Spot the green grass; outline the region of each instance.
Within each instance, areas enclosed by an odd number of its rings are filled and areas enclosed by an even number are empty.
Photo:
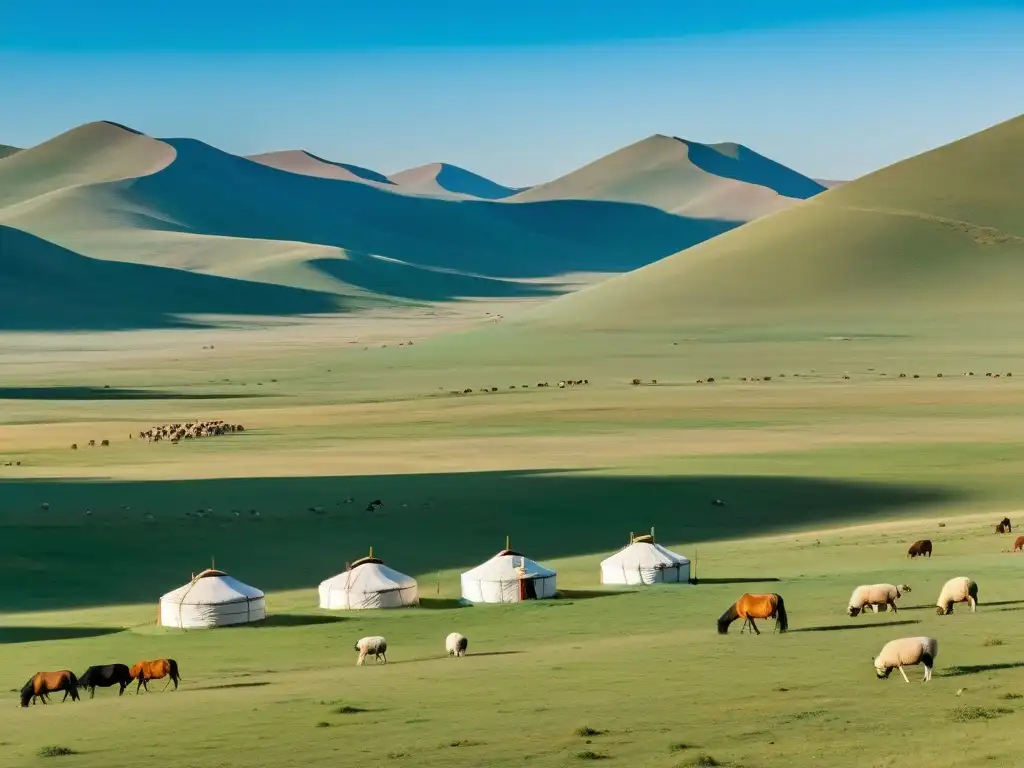
[[[582,553],[568,556],[572,515],[544,505],[543,484],[532,496],[550,522],[526,551],[549,551],[565,596],[559,600],[519,606],[457,607],[457,571],[499,547],[479,532],[488,515],[463,511],[464,537],[452,539],[444,525],[407,534],[390,524],[374,539],[403,554],[388,561],[419,576],[424,605],[419,609],[331,616],[316,609],[315,583],[348,553],[356,520],[291,520],[282,512],[239,538],[238,550],[257,549],[245,567],[228,569],[254,584],[276,587],[267,600],[272,618],[263,626],[181,633],[152,626],[156,595],[179,582],[170,566],[197,560],[212,531],[158,522],[155,528],[112,518],[93,535],[79,518],[51,508],[58,520],[39,526],[6,521],[3,583],[28,590],[0,621],[0,659],[14,689],[35,670],[161,656],[177,658],[185,680],[178,692],[117,696],[101,689],[93,701],[0,711],[0,726],[9,742],[0,754],[3,764],[25,765],[59,728],[78,765],[147,765],[160,758],[187,762],[198,754],[239,765],[297,765],[324,759],[340,765],[403,764],[431,766],[552,765],[593,758],[653,765],[679,755],[688,766],[710,755],[722,765],[788,766],[826,759],[834,766],[854,766],[889,753],[887,743],[900,738],[922,761],[937,766],[969,765],[976,748],[1012,760],[993,735],[1022,719],[1014,697],[1024,679],[1014,646],[992,645],[986,639],[1015,636],[1021,604],[1014,585],[1017,564],[985,524],[949,519],[943,530],[928,519],[867,535],[852,531],[768,539],[729,536],[711,526],[698,550],[683,536],[680,548],[698,560],[701,586],[603,590],[596,583],[597,561],[620,542],[585,539]],[[780,591],[786,598],[793,632],[779,637],[762,621],[762,637],[715,634],[714,619],[743,591]],[[913,684],[876,680],[869,660],[888,639],[909,634],[935,634],[942,647],[932,684],[920,685],[920,668],[909,670]],[[843,609],[853,585],[883,580],[912,583],[899,613],[848,619]],[[967,572],[983,586],[980,612],[935,617],[930,604],[948,576]],[[389,664],[356,668],[352,642],[370,632],[389,637]],[[426,567],[453,540],[460,567],[444,571],[439,594]],[[931,535],[938,549],[931,561],[906,561],[905,543],[921,535]],[[444,636],[455,629],[471,638],[471,654],[455,661],[444,654]],[[118,733],[151,722],[168,723],[125,752]],[[158,544],[106,554],[96,548],[104,538],[120,546],[144,534]],[[910,732],[900,718],[877,720],[877,706],[916,713]],[[55,609],[26,613],[27,603],[48,598]],[[949,720],[968,722],[969,731],[950,732]],[[123,598],[146,593],[149,599],[135,606]],[[952,695],[967,683],[969,704]],[[283,590],[290,575],[307,586]],[[861,736],[870,727],[881,737],[868,743]],[[517,739],[508,738],[508,722],[517,722]]]
[[[82,766],[192,764],[246,766],[566,766],[604,755],[609,765],[782,767],[887,765],[895,750],[930,768],[975,766],[980,755],[1009,766],[1017,757],[1008,733],[1023,720],[1024,669],[1018,651],[1021,559],[991,527],[1005,513],[1016,521],[1024,456],[1019,440],[1024,378],[968,380],[959,371],[1013,370],[1018,341],[1007,336],[959,346],[902,337],[831,341],[703,339],[686,351],[645,342],[626,359],[594,356],[603,336],[569,347],[565,364],[538,359],[509,366],[451,358],[439,342],[370,352],[290,342],[270,331],[261,338],[197,335],[20,339],[3,346],[0,451],[0,656],[9,706],[0,707],[0,766],[37,765],[41,748],[58,743],[76,751],[66,762]],[[180,633],[154,626],[158,598],[214,558],[219,567],[267,591],[269,619],[260,626]],[[117,694],[100,689],[93,700],[19,709],[16,692],[33,672],[163,656],[177,659],[184,679],[178,691]],[[381,613],[328,614],[317,609],[316,585],[372,546],[388,564],[419,578],[421,607]],[[558,570],[561,599],[519,606],[459,606],[459,573],[502,548],[508,534],[514,547]],[[605,588],[598,581],[599,560],[653,525],[659,540],[691,556],[701,583],[695,587]],[[870,661],[888,639],[932,633],[941,643],[933,682],[876,679]],[[714,621],[744,591],[784,594],[793,631],[780,637],[763,621],[761,637],[716,634]],[[130,443],[127,431],[192,416],[220,418],[231,414],[250,428],[245,434],[173,446]],[[881,581],[912,584],[898,612],[847,618],[845,604],[856,585]],[[434,395],[439,387],[560,380],[578,370],[591,387],[453,398]],[[932,607],[943,582],[967,574],[982,587],[979,612],[937,617]],[[356,668],[352,644],[367,633],[387,636],[389,663]],[[454,630],[471,639],[467,658],[448,658],[443,639]],[[932,560],[906,560],[907,544],[925,536],[936,542]],[[882,380],[875,373],[950,371],[944,379]],[[70,452],[69,442],[111,437],[111,448]],[[786,379],[746,385],[735,377],[784,373]],[[630,387],[633,374],[666,382],[656,387]],[[362,507],[376,497],[387,506],[371,516]],[[712,387],[691,383],[710,374],[724,379]]]

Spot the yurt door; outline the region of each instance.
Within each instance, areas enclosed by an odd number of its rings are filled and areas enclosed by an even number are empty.
[[[536,587],[534,579],[530,578],[520,579],[520,596],[521,600],[528,600],[537,599]]]

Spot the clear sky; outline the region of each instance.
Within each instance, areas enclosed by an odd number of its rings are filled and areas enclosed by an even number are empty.
[[[238,154],[296,147],[388,173],[427,162],[446,160],[512,186],[547,180],[654,132],[709,142],[737,141],[814,177],[851,178],[1024,112],[1024,3],[981,0],[782,0],[615,0],[335,0],[331,1],[187,0],[159,3],[142,0],[3,0],[0,10],[0,143],[28,146],[90,120],[109,119],[159,137],[193,137]]]

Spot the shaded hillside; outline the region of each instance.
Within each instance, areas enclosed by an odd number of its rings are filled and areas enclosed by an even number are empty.
[[[556,199],[601,199],[642,204],[689,216],[749,221],[825,191],[820,184],[740,145],[734,144],[707,145],[661,135],[655,135],[617,151],[551,182],[533,187],[513,197],[511,201],[526,202]]]
[[[634,333],[674,333],[704,329],[744,328],[757,334],[789,322],[827,334],[830,329],[887,328],[892,332],[959,329],[968,334],[1024,320],[1024,212],[1017,187],[1024,174],[1024,118],[1019,118],[899,163],[825,193],[787,211],[759,220],[664,260],[546,304],[497,332],[524,337],[559,329],[571,334],[597,330],[622,332],[617,342],[627,348]]]
[[[522,190],[503,186],[484,177],[456,166],[445,163],[432,163],[407,170],[391,175],[390,180],[401,188],[418,193],[438,195],[455,195],[490,200],[498,200],[510,197]]]
[[[250,160],[285,171],[307,175],[351,181],[372,182],[387,185],[393,184],[386,176],[375,171],[358,166],[326,160],[304,150],[286,150],[245,156]]]
[[[200,325],[201,321],[189,319],[188,315],[223,315],[268,316],[337,312],[347,308],[337,296],[273,285],[231,279],[166,268],[88,258],[11,227],[0,226],[0,330],[48,330],[55,331],[182,327]]]
[[[0,144],[0,159],[3,159],[15,154],[16,153],[22,151],[21,148],[3,144]]]
[[[217,274],[228,268],[235,277],[249,277],[241,263],[246,241],[265,254],[268,240],[279,243],[273,250],[283,259],[305,259],[310,246],[325,246],[356,255],[391,258],[407,264],[499,278],[545,277],[572,272],[624,272],[735,227],[733,222],[686,219],[646,206],[600,201],[548,201],[525,205],[401,194],[384,185],[340,180],[288,172],[229,154],[192,139],[154,140],[121,131],[120,141],[144,141],[148,150],[174,161],[138,178],[69,186],[32,197],[38,186],[22,180],[47,179],[50,186],[62,180],[46,173],[56,165],[43,144],[10,160],[20,164],[18,176],[0,168],[8,205],[0,210],[0,220],[90,256],[138,261],[144,252],[146,263],[177,266]],[[91,145],[65,159],[67,165],[88,169],[100,162],[89,153]],[[205,241],[201,249],[187,247],[181,236],[219,238]],[[183,250],[198,256],[189,263],[181,263]],[[154,233],[174,235],[162,241]],[[29,164],[33,157],[42,170]]]

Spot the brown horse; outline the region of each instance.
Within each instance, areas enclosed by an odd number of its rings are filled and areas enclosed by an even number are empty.
[[[165,677],[170,677],[163,691],[173,682],[175,691],[181,679],[175,659],[159,659],[147,661],[141,661],[132,666],[129,673],[132,679],[138,680],[136,693],[143,687],[148,691],[147,681],[161,679]]]
[[[741,634],[748,623],[750,627],[756,634],[760,634],[753,620],[772,618],[776,619],[775,629],[781,633],[788,631],[788,619],[783,598],[778,594],[754,594],[744,593],[718,620],[718,633],[727,634],[729,625],[738,618],[744,618],[744,623],[741,629]]]
[[[38,697],[44,705],[48,703],[47,698],[49,693],[62,691],[66,692],[62,702],[70,695],[73,701],[79,701],[78,686],[78,681],[74,673],[69,670],[62,670],[54,672],[37,672],[25,685],[20,691],[21,707],[28,707],[30,701],[34,705]]]
[[[1014,552],[1021,551],[1024,547],[1024,536],[1018,536],[1015,542],[1013,550]]]
[[[929,539],[915,541],[910,547],[907,553],[907,557],[912,559],[919,556],[926,556],[930,558],[932,554],[932,543]]]

